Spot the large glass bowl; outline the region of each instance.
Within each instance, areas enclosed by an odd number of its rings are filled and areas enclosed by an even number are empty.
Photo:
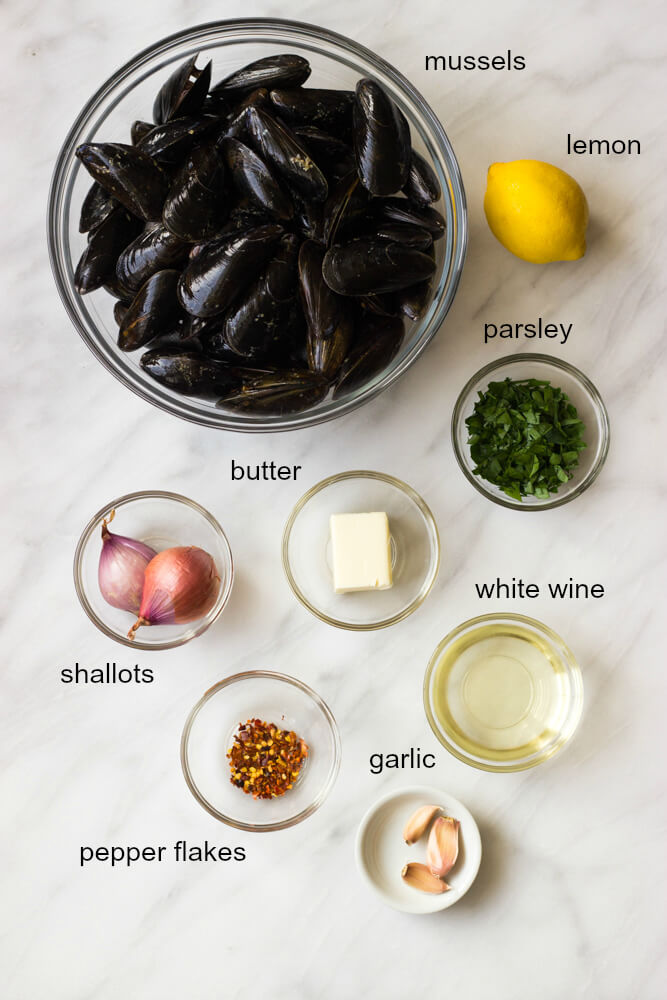
[[[97,358],[132,391],[164,410],[201,425],[240,431],[275,431],[311,426],[353,410],[389,386],[417,359],[442,323],[455,294],[464,261],[467,231],[465,197],[458,164],[444,129],[424,99],[400,73],[380,57],[351,40],[319,27],[295,22],[262,18],[213,22],[175,34],[146,49],[119,70],[93,95],[72,126],[57,160],[49,198],[48,234],[51,262],[59,292],[74,325]],[[244,64],[272,53],[291,52],[306,56],[312,65],[311,86],[352,90],[360,77],[373,76],[390,93],[410,122],[413,146],[430,162],[440,181],[444,197],[434,206],[446,217],[446,235],[435,244],[437,259],[433,298],[422,320],[408,325],[403,346],[388,368],[364,385],[339,400],[330,399],[303,413],[287,416],[257,416],[224,412],[210,402],[182,396],[154,382],[139,366],[140,351],[125,355],[116,345],[117,327],[112,314],[114,301],[103,289],[80,297],[73,287],[74,269],[87,241],[78,231],[80,207],[92,180],[75,156],[75,149],[83,142],[110,141],[127,142],[132,121],[149,117],[156,91],[177,65],[197,53],[213,60],[213,82]]]

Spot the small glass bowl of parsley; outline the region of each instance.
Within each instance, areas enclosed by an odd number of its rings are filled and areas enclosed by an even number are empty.
[[[502,506],[520,510],[544,510],[559,506],[580,495],[597,477],[605,460],[609,445],[609,419],[597,388],[574,366],[550,356],[531,353],[505,357],[482,368],[467,382],[457,401],[452,418],[452,436],[455,453],[462,471],[479,492]]]

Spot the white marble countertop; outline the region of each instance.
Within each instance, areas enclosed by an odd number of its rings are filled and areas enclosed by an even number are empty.
[[[3,8],[5,169],[3,187],[4,430],[2,747],[2,995],[5,1000],[182,1000],[396,998],[659,1000],[665,985],[664,638],[664,389],[664,143],[664,7],[653,1],[566,0],[558,5],[478,0],[459,5],[375,0],[358,3],[156,3],[7,0]],[[460,162],[469,202],[471,249],[450,317],[426,355],[395,387],[355,414],[313,430],[279,436],[230,435],[181,423],[135,398],[97,363],[73,329],[58,299],[47,261],[44,216],[48,181],[63,135],[91,92],[122,63],[155,39],[199,21],[250,15],[291,16],[339,30],[378,52],[412,79],[442,118]],[[538,317],[575,325],[567,344],[546,349],[588,372],[608,405],[613,430],[610,456],[594,488],[564,508],[529,517],[495,507],[474,491],[457,469],[449,440],[451,407],[464,380],[505,348],[482,342],[483,321],[531,322]],[[344,757],[337,785],[319,813],[287,832],[265,836],[235,833],[205,813],[191,797],[179,769],[179,739],[186,713],[209,685],[232,671],[265,666],[300,676],[328,701],[340,725]],[[109,642],[85,619],[72,588],[71,561],[78,534],[93,512],[114,497],[143,487],[174,490],[194,497],[218,517],[227,532],[240,570],[224,617],[204,637],[181,649],[150,656]],[[424,667],[438,640],[459,621],[493,609],[532,613],[564,636],[583,666],[586,706],[579,732],[561,756],[534,771],[502,776],[473,771],[438,747],[420,703]],[[306,487],[345,467],[388,471],[415,485],[437,516],[443,543],[441,575],[426,605],[390,630],[361,635],[329,629],[297,605],[281,573],[279,541],[285,517]],[[356,825],[371,802],[390,788],[427,781],[463,800],[479,822],[485,851],[479,877],[464,901],[440,915],[416,918],[384,908],[355,871],[353,848]],[[578,263],[532,268],[511,257],[493,240],[482,215],[487,164],[521,157],[543,158],[572,171],[587,192],[592,212],[588,254]],[[169,844],[182,840],[246,846],[246,863],[78,867],[80,844]],[[473,583],[500,575],[541,582],[560,577],[604,584],[607,595],[600,601],[479,601]],[[61,667],[110,661],[154,667],[157,680],[151,686],[65,687],[59,681]],[[524,73],[425,73],[424,54],[492,54],[510,49],[527,57]],[[643,143],[641,157],[566,157],[566,133],[578,136],[637,137]],[[273,459],[304,466],[298,483],[231,484],[230,459],[245,463]],[[368,755],[414,747],[437,753],[435,770],[371,776]]]

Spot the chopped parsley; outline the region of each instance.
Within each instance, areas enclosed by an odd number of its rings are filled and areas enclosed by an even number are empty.
[[[527,495],[546,500],[572,477],[579,460],[579,454],[586,446],[582,436],[584,426],[568,396],[545,380],[530,379],[490,382],[485,392],[480,392],[472,414],[465,420],[469,433],[468,442],[472,459],[475,464],[474,474],[497,486],[508,496],[518,501]]]

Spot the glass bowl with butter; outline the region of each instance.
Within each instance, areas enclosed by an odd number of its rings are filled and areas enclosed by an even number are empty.
[[[576,730],[583,709],[583,683],[580,669],[574,656],[562,639],[543,623],[522,615],[507,613],[483,615],[462,623],[442,640],[429,660],[424,683],[424,702],[427,718],[435,735],[443,746],[458,759],[479,769],[495,772],[511,772],[531,768],[553,756],[567,743]]]
[[[282,548],[283,566],[289,583],[298,600],[314,615],[330,625],[351,630],[366,631],[387,627],[405,618],[418,608],[431,590],[438,573],[440,554],[439,535],[432,513],[422,498],[404,482],[379,472],[356,470],[329,477],[313,487],[296,504],[285,526]]]

